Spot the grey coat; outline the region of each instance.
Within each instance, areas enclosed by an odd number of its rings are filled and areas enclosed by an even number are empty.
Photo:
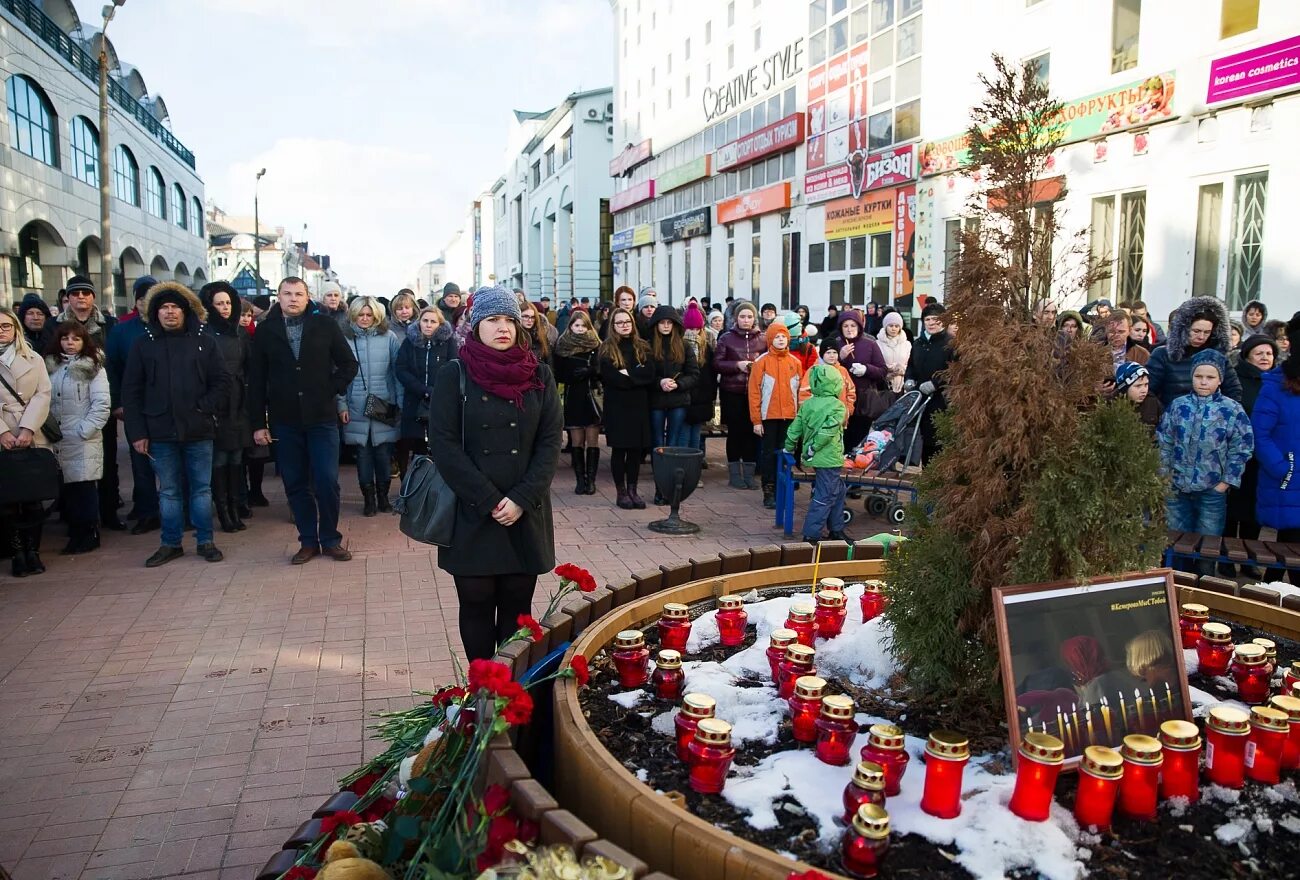
[[[51,398],[50,411],[57,419],[64,438],[53,446],[66,484],[98,480],[103,476],[104,456],[101,433],[110,415],[110,392],[107,374],[102,363],[80,356],[69,362],[48,355],[45,360],[51,383]]]
[[[350,323],[342,335],[358,362],[359,368],[345,395],[339,398],[339,412],[348,412],[349,422],[343,429],[343,441],[349,445],[373,445],[396,442],[400,437],[400,427],[387,425],[367,418],[364,413],[367,394],[373,394],[388,402],[400,405],[401,399],[395,371],[401,343],[386,328],[380,333],[374,326],[365,331]]]

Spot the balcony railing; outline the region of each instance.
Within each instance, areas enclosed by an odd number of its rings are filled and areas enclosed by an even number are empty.
[[[30,0],[0,0],[0,6],[26,26],[51,48],[85,76],[98,89],[99,73],[98,59],[63,31]],[[132,96],[110,75],[108,86],[111,100],[124,112],[135,120],[191,168],[195,168],[195,156],[149,110]]]

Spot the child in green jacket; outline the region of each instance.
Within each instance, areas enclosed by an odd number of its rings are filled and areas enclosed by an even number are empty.
[[[829,537],[833,540],[843,540],[845,488],[842,478],[844,460],[843,427],[846,411],[840,399],[843,381],[838,369],[822,364],[812,366],[807,382],[812,396],[800,405],[787,433],[784,446],[786,452],[793,454],[798,449],[803,462],[815,470],[814,492],[801,530],[804,540],[814,543],[821,540],[823,528],[829,527]]]

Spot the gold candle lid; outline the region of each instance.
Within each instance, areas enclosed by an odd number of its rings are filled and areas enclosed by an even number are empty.
[[[1197,603],[1185,603],[1180,606],[1180,611],[1183,616],[1192,619],[1208,619],[1209,615],[1209,610],[1207,606]]]
[[[875,791],[883,790],[885,784],[884,769],[879,763],[868,761],[862,761],[857,764],[852,781],[854,785],[865,790]]]
[[[1273,708],[1277,709],[1286,713],[1290,722],[1293,724],[1300,723],[1300,699],[1292,696],[1280,695],[1276,695],[1270,698],[1268,705]]]
[[[1300,677],[1293,680],[1289,688],[1289,695],[1300,698]]]
[[[890,818],[888,812],[877,804],[866,803],[859,807],[852,820],[854,831],[861,836],[869,839],[878,840],[888,838],[890,831]]]
[[[793,630],[785,628],[779,628],[772,631],[769,637],[769,642],[772,647],[776,647],[785,648],[797,640],[798,634]]]
[[[1276,643],[1272,640],[1265,638],[1256,638],[1252,640],[1252,644],[1259,645],[1265,649],[1266,659],[1275,662],[1277,654]]]
[[[619,632],[615,639],[614,645],[616,649],[625,649],[638,648],[644,646],[644,636],[642,632],[638,630],[625,630]]]
[[[822,577],[818,582],[820,590],[834,590],[842,592],[845,586],[845,582],[841,579],[836,577]]]
[[[1044,764],[1059,764],[1063,762],[1064,754],[1064,744],[1059,738],[1043,732],[1029,732],[1022,739],[1019,749],[1020,754],[1025,757]]]
[[[836,608],[845,606],[845,596],[840,590],[834,589],[824,589],[817,594],[817,605],[822,606]]]
[[[1215,622],[1209,622],[1202,625],[1201,629],[1202,633],[1206,640],[1215,643],[1222,643],[1226,644],[1231,642],[1231,628],[1227,625]]]
[[[1259,645],[1252,643],[1245,643],[1236,646],[1235,651],[1235,659],[1242,664],[1251,666],[1256,665],[1263,665],[1266,661],[1266,649]]]
[[[864,592],[873,593],[878,593],[883,592],[886,586],[885,582],[878,580],[868,580],[863,583]]]
[[[1120,779],[1123,774],[1123,758],[1120,753],[1111,748],[1102,746],[1089,746],[1084,749],[1081,765],[1082,770],[1096,777],[1106,779]]]
[[[822,698],[821,715],[826,718],[843,719],[853,719],[854,707],[851,697],[842,695],[830,695]]]
[[[665,603],[662,609],[662,617],[669,619],[688,619],[689,615],[689,609],[687,605],[679,603]]]
[[[1286,711],[1268,706],[1256,706],[1251,708],[1250,719],[1251,725],[1262,730],[1277,732],[1288,732],[1290,728],[1289,717]]]
[[[1209,728],[1218,732],[1230,734],[1246,734],[1249,730],[1250,716],[1246,711],[1230,706],[1223,705],[1212,708],[1209,712],[1207,724]]]
[[[968,739],[958,732],[946,730],[930,732],[925,749],[927,756],[945,760],[966,760],[970,756]]]
[[[827,683],[823,678],[809,675],[799,677],[795,683],[795,695],[801,698],[809,700],[821,699]]]
[[[656,663],[657,668],[671,670],[676,669],[680,669],[682,665],[682,658],[680,652],[674,649],[664,649],[658,652]]]
[[[815,606],[801,603],[792,605],[788,614],[788,620],[794,622],[807,623],[815,620]]]
[[[1198,751],[1202,744],[1199,730],[1195,724],[1184,720],[1170,720],[1160,724],[1159,739],[1164,748],[1179,751]]]
[[[1131,734],[1124,737],[1121,750],[1124,760],[1143,765],[1160,765],[1163,761],[1162,747],[1159,740],[1149,736],[1138,734]]]
[[[871,726],[868,732],[868,740],[870,745],[876,748],[884,750],[903,750],[905,743],[905,736],[901,728],[891,724],[878,723]]]
[[[716,703],[714,699],[707,695],[700,693],[689,693],[684,696],[682,704],[682,713],[688,717],[699,718],[707,718],[713,716],[716,710]]]
[[[1288,665],[1287,674],[1296,679],[1300,679],[1300,660],[1294,660]]]
[[[718,597],[716,605],[718,610],[737,610],[742,608],[743,603],[740,595],[731,594]]]
[[[809,666],[813,664],[815,656],[815,650],[809,647],[798,643],[793,643],[787,646],[785,659],[798,664],[805,664]]]
[[[714,718],[700,719],[696,729],[695,739],[702,743],[713,745],[729,745],[731,740],[732,725],[725,721]]]

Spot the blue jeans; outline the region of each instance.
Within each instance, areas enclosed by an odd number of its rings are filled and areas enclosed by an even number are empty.
[[[271,434],[277,441],[276,462],[299,533],[300,546],[315,548],[330,548],[340,546],[343,538],[338,530],[340,499],[338,482],[340,442],[338,428],[334,422],[305,426],[271,424]]]
[[[688,445],[686,441],[687,437],[685,430],[686,407],[677,407],[669,409],[651,409],[650,413],[652,440],[652,447],[666,446],[679,447]]]
[[[1167,525],[1170,530],[1198,533],[1213,536],[1222,536],[1225,527],[1227,508],[1227,492],[1220,493],[1211,489],[1195,492],[1174,492],[1167,498]],[[1203,574],[1214,574],[1214,563],[1200,561],[1195,568]]]
[[[842,477],[842,471],[838,468],[815,468],[815,478],[812,497],[807,511],[801,533],[805,539],[820,540],[825,527],[831,532],[843,532],[844,521],[845,486]]]
[[[688,448],[698,449],[704,453],[705,449],[702,433],[703,424],[688,424],[683,427],[683,441],[682,445]]]
[[[129,455],[133,481],[132,497],[137,520],[159,516],[159,495],[153,465],[149,458],[130,448]]]
[[[153,468],[158,478],[161,521],[161,544],[170,547],[181,547],[185,515],[182,500],[182,479],[188,488],[189,519],[195,527],[197,544],[201,545],[213,542],[213,514],[210,486],[213,456],[213,442],[207,440],[186,442],[168,441],[150,441],[149,452],[153,458]]]
[[[388,484],[391,480],[391,463],[394,443],[385,443],[354,445],[357,463],[357,473],[359,485],[363,487],[379,484]]]

